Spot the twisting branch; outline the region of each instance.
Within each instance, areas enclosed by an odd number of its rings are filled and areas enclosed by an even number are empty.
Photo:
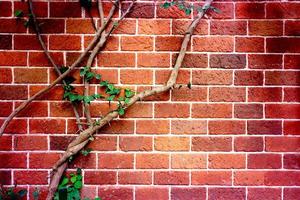
[[[20,112],[28,106],[31,102],[47,92],[52,88],[59,83],[76,67],[80,64],[88,53],[95,45],[101,36],[102,32],[104,31],[107,26],[109,21],[111,21],[113,16],[112,14],[107,17],[107,23],[105,23],[99,28],[90,44],[88,46],[84,51],[77,59],[68,69],[68,70],[63,73],[47,87],[41,90],[34,95],[32,96],[15,109],[6,119],[3,123],[0,129],[0,136],[3,134],[10,121]],[[113,8],[116,8],[115,4],[114,4]],[[115,0],[119,2],[121,0]]]
[[[62,75],[61,71],[60,71],[58,66],[56,65],[54,60],[51,56],[41,36],[41,33],[40,28],[37,21],[36,16],[34,12],[33,7],[32,0],[28,0],[28,7],[30,15],[32,19],[32,24],[38,40],[47,58],[54,68],[59,77],[60,76]],[[80,116],[76,106],[73,102],[72,104],[71,102],[76,119],[76,121],[78,125],[79,130],[82,131],[82,126],[80,122]],[[66,80],[61,81],[63,82],[64,86],[66,86],[67,85],[65,81]]]
[[[53,178],[50,184],[50,190],[56,189],[57,187],[56,182],[61,178],[60,171],[66,168],[65,164],[68,160],[69,157],[74,155],[78,153],[89,141],[89,139],[96,131],[100,129],[118,116],[118,111],[112,111],[105,115],[98,123],[91,126],[82,132],[69,144],[67,149],[62,156],[53,167],[53,174],[54,172]],[[201,19],[204,15],[207,9],[203,9],[195,18],[190,25],[185,34],[178,57],[177,57],[175,65],[169,78],[166,85],[153,88],[153,89],[142,92],[137,94],[130,99],[129,104],[122,103],[123,108],[126,109],[138,101],[142,100],[147,97],[165,92],[174,88],[177,78],[179,70],[181,66],[186,53],[187,48],[190,41],[195,28],[198,24]],[[205,4],[204,4],[203,8],[209,7],[213,0],[206,0]],[[50,200],[49,198],[46,199]]]

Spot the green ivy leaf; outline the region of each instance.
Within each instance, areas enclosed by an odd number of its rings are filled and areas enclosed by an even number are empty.
[[[192,11],[190,8],[185,8],[185,13],[186,15],[190,15]]]
[[[22,17],[24,13],[23,12],[22,10],[16,10],[15,13],[15,17],[19,17],[18,18]]]
[[[93,96],[92,96],[84,96],[83,99],[84,103],[89,104],[91,104],[89,103],[95,99]]]
[[[171,5],[171,3],[169,2],[164,2],[164,4],[162,4],[162,7],[166,9],[170,7]]]
[[[77,189],[81,189],[82,187],[82,182],[81,181],[77,181],[74,183],[74,187]]]
[[[108,84],[108,82],[106,81],[102,81],[101,83],[100,81],[100,86],[107,86]]]
[[[190,90],[192,86],[190,82],[187,84],[187,86]]]
[[[70,178],[70,181],[73,183],[75,183],[77,179],[77,176],[74,176]]]
[[[131,98],[134,94],[134,92],[129,89],[126,88],[125,91],[125,95],[127,98]]]
[[[124,108],[120,107],[118,109],[119,116],[120,114],[121,116],[125,114],[125,112]]]
[[[130,102],[130,98],[125,98],[125,102],[124,100],[125,104],[128,104]]]
[[[63,177],[62,182],[61,181],[60,186],[64,186],[68,184],[69,180],[67,177]]]
[[[18,192],[19,197],[23,197],[27,194],[27,190],[24,189],[19,191]]]
[[[99,74],[95,74],[95,78],[98,80],[102,79],[101,78],[101,75]]]
[[[115,97],[115,95],[110,95],[112,96],[107,97],[108,102],[109,101],[113,101]]]
[[[93,200],[103,200],[101,198],[97,197]]]

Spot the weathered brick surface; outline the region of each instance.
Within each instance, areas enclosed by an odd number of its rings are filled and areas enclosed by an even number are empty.
[[[215,0],[213,6],[221,10],[220,14],[209,11],[209,18],[200,21],[188,46],[176,86],[172,91],[146,98],[144,102],[139,102],[127,110],[125,114],[99,131],[87,147],[94,150],[87,157],[80,155],[69,166],[73,171],[77,166],[84,170],[84,186],[81,198],[99,196],[104,200],[288,200],[298,200],[300,193],[300,86],[300,11],[300,1],[258,0],[253,1],[235,0]],[[179,8],[162,9],[161,1],[139,0],[125,20],[120,23],[92,65],[94,71],[101,74],[104,79],[123,88],[129,87],[140,92],[155,86],[165,84],[175,63],[184,34],[195,13],[189,17]],[[34,200],[33,193],[36,187],[40,189],[40,199],[46,198],[49,173],[50,169],[77,134],[77,127],[71,104],[62,99],[64,90],[58,85],[32,103],[10,123],[0,141],[0,184],[13,185],[30,190],[26,200]],[[23,22],[14,18],[14,11],[21,9],[28,14],[27,1],[0,0],[0,124],[21,103],[55,80],[57,75],[41,48],[32,28],[24,28]],[[89,18],[91,14],[98,26],[100,22],[95,0],[90,13],[80,8],[79,1],[55,1],[35,0],[33,4],[40,25],[42,36],[51,55],[58,66],[70,66],[93,39],[94,29]],[[117,104],[98,101],[91,104],[92,117],[97,118],[116,108]],[[76,79],[77,92],[82,93],[83,87],[78,68],[72,74]],[[105,91],[93,79],[90,93]],[[113,2],[104,0],[104,12],[107,16]],[[114,22],[121,12],[113,14]],[[80,106],[79,113],[83,117],[83,110]],[[85,66],[87,58],[79,66]],[[129,7],[127,0],[122,6]],[[191,1],[195,6],[200,1]]]

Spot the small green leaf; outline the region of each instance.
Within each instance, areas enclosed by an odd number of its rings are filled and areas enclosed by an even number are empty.
[[[77,168],[76,171],[77,175],[82,174],[82,172],[81,168]]]
[[[115,95],[110,95],[112,96],[107,97],[108,102],[109,101],[113,101],[115,97]]]
[[[64,186],[68,184],[69,180],[67,177],[63,177],[62,181],[60,185],[60,186]]]
[[[107,86],[108,84],[108,82],[106,81],[102,81],[101,83],[100,81],[100,86]]]
[[[126,88],[125,91],[125,96],[128,98],[132,97],[134,94],[134,92],[129,89]]]
[[[164,4],[162,4],[162,7],[166,9],[170,7],[171,5],[171,3],[169,2],[164,2]]]
[[[81,189],[82,187],[82,182],[81,181],[77,181],[74,183],[74,187],[77,189]]]
[[[124,100],[125,104],[128,104],[130,102],[130,98],[125,98],[125,102]]]
[[[185,13],[186,15],[190,15],[192,11],[190,8],[185,8]]]
[[[101,198],[97,197],[93,200],[103,200]]]
[[[23,197],[27,194],[27,190],[23,189],[23,190],[18,191],[18,195],[21,197]]]
[[[190,82],[187,84],[187,86],[190,90],[192,86]]]
[[[91,104],[89,103],[95,99],[93,96],[92,96],[85,96],[84,95],[83,100],[86,104]]]
[[[125,114],[125,112],[124,108],[120,107],[118,109],[119,116],[120,114],[121,116]]]
[[[70,178],[70,181],[73,183],[75,183],[77,179],[77,176],[74,176]]]
[[[102,79],[101,78],[101,75],[99,74],[95,74],[95,78],[98,80]]]
[[[22,10],[16,10],[15,13],[15,17],[19,17],[18,18],[22,17],[24,13],[23,12]]]

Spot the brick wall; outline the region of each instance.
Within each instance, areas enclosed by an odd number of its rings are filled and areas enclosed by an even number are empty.
[[[300,87],[300,37],[300,1],[219,1],[213,4],[222,10],[222,14],[212,14],[214,20],[203,20],[197,28],[179,76],[178,83],[192,83],[192,89],[185,87],[149,99],[130,108],[125,116],[100,131],[89,146],[94,151],[86,157],[80,156],[69,168],[84,168],[84,196],[93,197],[98,194],[106,200],[151,200],[189,200],[193,199],[210,200],[295,200],[300,198],[300,152]],[[164,10],[150,1],[139,2],[148,5],[136,10],[121,24],[95,62],[95,68],[104,78],[115,84],[134,88],[139,91],[150,86],[164,84],[179,49],[183,34],[190,20],[185,14],[175,9]],[[27,188],[32,192],[37,186],[45,194],[52,165],[76,134],[76,125],[70,104],[62,100],[62,88],[57,86],[39,100],[35,101],[14,119],[0,140],[0,179],[3,184],[16,184],[21,188]],[[28,30],[12,17],[15,10],[26,9],[26,3],[5,0],[0,2],[0,112],[1,122],[19,104],[55,79],[55,72],[44,56],[32,30]],[[37,15],[43,23],[42,28],[47,46],[59,65],[69,65],[83,50],[91,39],[94,32],[87,14],[81,10],[78,2],[50,1],[34,3]],[[92,102],[92,116],[96,117],[109,110],[107,102]],[[110,6],[108,2],[104,5],[106,14]],[[92,93],[100,87],[92,84]],[[72,74],[79,79],[78,70]],[[96,10],[91,11],[96,16]]]

